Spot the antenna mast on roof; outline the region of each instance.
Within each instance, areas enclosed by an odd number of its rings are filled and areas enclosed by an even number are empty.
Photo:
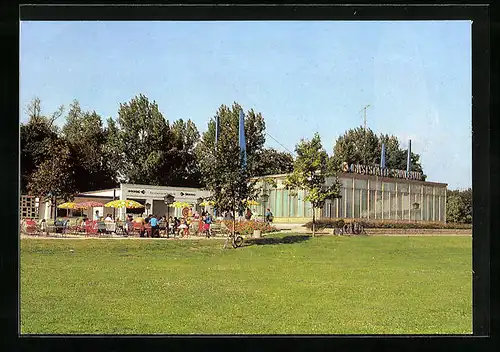
[[[361,110],[358,112],[364,111],[364,143],[363,158],[363,162],[365,166],[366,164],[366,123],[367,125],[366,118],[366,112],[367,108],[371,106],[371,105],[367,104],[369,105],[364,106],[362,110]]]

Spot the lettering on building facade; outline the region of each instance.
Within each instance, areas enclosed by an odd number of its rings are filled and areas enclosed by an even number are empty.
[[[387,168],[382,168],[378,166],[355,164],[350,165],[346,162],[342,162],[342,171],[345,173],[355,173],[359,174],[386,177],[416,180],[422,181],[423,177],[421,172],[412,171],[408,172],[404,170],[391,169]]]

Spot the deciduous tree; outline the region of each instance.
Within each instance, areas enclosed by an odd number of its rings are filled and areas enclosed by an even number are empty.
[[[293,192],[297,189],[303,189],[307,192],[303,200],[311,202],[313,213],[312,224],[313,238],[315,235],[315,215],[316,209],[323,209],[326,199],[331,199],[340,198],[340,183],[337,178],[335,171],[328,161],[328,155],[322,146],[321,139],[317,132],[310,141],[303,139],[298,143],[295,149],[296,155],[293,172],[287,176],[284,183],[286,188]],[[326,177],[335,176],[335,181],[329,186],[325,186]]]

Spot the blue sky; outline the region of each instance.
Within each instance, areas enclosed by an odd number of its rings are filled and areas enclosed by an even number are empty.
[[[413,151],[419,154],[429,181],[448,183],[451,189],[472,186],[471,106],[471,25],[469,21],[368,22],[293,21],[215,22],[22,22],[20,49],[20,88],[21,122],[26,121],[25,106],[35,95],[41,98],[43,113],[50,114],[63,104],[67,107],[76,98],[84,110],[94,110],[104,118],[117,117],[118,106],[140,93],[157,102],[161,111],[170,122],[179,118],[192,119],[202,132],[221,104],[229,105],[236,100],[245,110],[253,108],[265,117],[268,132],[291,151],[301,138],[311,138],[316,131],[320,133],[325,148],[331,155],[335,139],[349,129],[363,124],[362,107],[368,104],[367,123],[377,134],[385,133],[397,135],[405,148],[410,137]],[[275,140],[267,138],[266,145],[284,150]]]

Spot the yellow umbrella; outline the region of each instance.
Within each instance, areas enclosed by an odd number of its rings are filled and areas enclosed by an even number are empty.
[[[63,209],[77,209],[78,207],[76,203],[72,202],[67,202],[62,204],[61,204],[57,206],[58,208]]]
[[[200,206],[213,206],[215,203],[212,201],[204,201],[200,203]]]
[[[179,208],[183,208],[190,207],[190,204],[186,202],[184,202],[176,201],[169,205],[170,207]]]
[[[107,203],[104,205],[105,207],[118,208],[142,208],[145,206],[133,200],[116,200]]]

